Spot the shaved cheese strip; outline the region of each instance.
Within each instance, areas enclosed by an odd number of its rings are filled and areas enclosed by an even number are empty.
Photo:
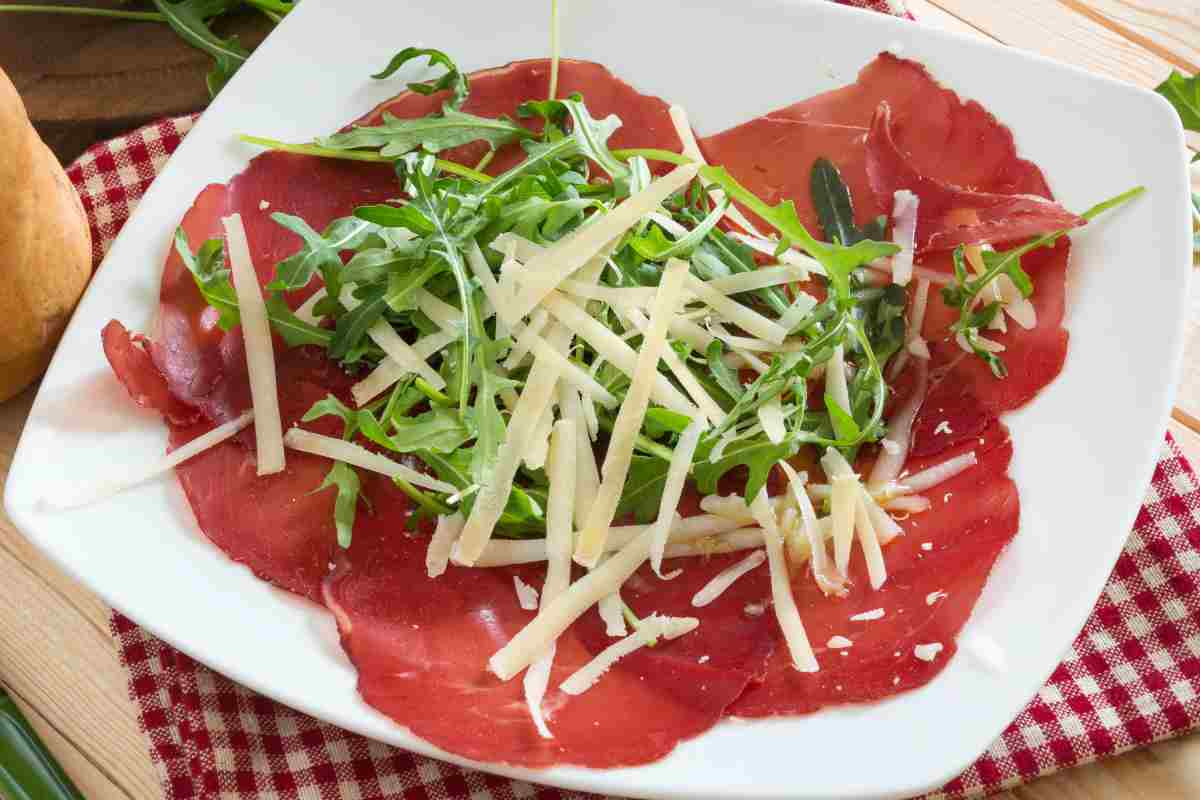
[[[589,662],[563,681],[559,688],[565,693],[571,695],[579,695],[591,688],[619,659],[645,646],[653,643],[660,637],[670,640],[685,634],[699,627],[699,620],[695,618],[677,618],[661,617],[655,614],[643,620],[634,633],[602,651]]]
[[[812,503],[805,488],[807,474],[799,474],[785,461],[780,461],[779,465],[783,470],[788,479],[790,488],[800,513],[800,527],[804,534],[804,540],[808,546],[807,556],[811,559],[812,570],[817,584],[825,594],[843,594],[846,590],[844,577],[830,563],[825,544],[825,538]],[[789,542],[789,554],[793,563],[799,563],[805,555],[798,543]]]
[[[519,606],[524,610],[536,610],[538,607],[538,591],[526,583],[518,576],[514,574],[513,579],[515,592],[517,596]]]
[[[541,609],[536,617],[489,659],[488,668],[502,680],[509,680],[530,664],[579,617],[603,598],[619,590],[621,586],[648,558],[651,532],[647,530],[595,569],[572,584],[565,593]]]
[[[928,361],[931,356],[928,346],[922,334],[923,323],[927,308],[930,285],[930,281],[925,278],[919,278],[914,293],[912,308],[908,319],[905,343],[905,348],[898,353],[890,368],[889,377],[894,378],[900,374],[908,360],[910,355]]]
[[[928,372],[927,366],[924,361],[916,363],[917,379],[911,393],[903,406],[892,415],[888,423],[887,431],[881,443],[881,449],[866,483],[873,492],[896,480],[903,468],[911,445],[912,425],[926,395]]]
[[[461,532],[465,521],[461,513],[457,512],[451,515],[439,515],[435,529],[427,549],[426,558],[427,576],[434,579],[446,571],[453,546]]]
[[[815,308],[818,303],[817,299],[808,293],[801,291],[797,291],[796,296],[789,308],[780,316],[778,321],[780,325],[790,332]]]
[[[661,568],[665,548],[672,523],[677,516],[676,512],[699,441],[705,427],[701,421],[693,420],[681,434],[670,459],[664,483],[657,518],[652,527],[652,538],[650,558],[653,569],[660,578],[664,578]]]
[[[975,451],[970,451],[911,475],[904,477],[904,484],[910,492],[921,492],[939,484],[955,476],[978,463]]]
[[[498,452],[490,480],[480,491],[452,557],[455,562],[468,566],[474,565],[490,538],[508,500],[515,474],[529,442],[550,401],[558,380],[558,368],[550,362],[540,358],[535,360],[526,381],[525,388],[508,423],[505,439]]]
[[[996,287],[1004,306],[1004,311],[1023,328],[1028,330],[1036,327],[1037,321],[1036,309],[1031,300],[1023,296],[1009,276],[1002,274],[996,277]]]
[[[400,365],[389,357],[380,362],[378,366],[362,380],[351,386],[351,393],[357,405],[363,406],[413,371]],[[439,331],[421,338],[413,347],[413,351],[423,361],[457,339],[457,336],[443,331]]]
[[[872,589],[878,590],[886,580],[887,574],[878,536],[868,510],[867,502],[869,498],[860,490],[857,497],[855,515],[855,526],[859,541],[862,548],[868,571],[869,581]]]
[[[579,307],[561,295],[553,293],[548,295],[543,305],[549,312],[597,351],[602,358],[628,376],[633,379],[640,355],[608,328]],[[695,418],[700,413],[696,407],[670,383],[666,376],[654,372],[651,399],[670,410]]]
[[[545,253],[547,248],[513,232],[506,232],[497,235],[491,244],[491,248],[502,254],[511,253],[516,260],[522,263],[526,263]]]
[[[618,592],[606,596],[599,601],[597,605],[599,614],[606,627],[606,634],[611,637],[625,636],[628,632],[623,611],[623,602]]]
[[[238,302],[255,422],[257,475],[277,474],[285,468],[285,460],[272,337],[262,293],[251,257],[244,227],[239,213],[223,218],[234,287]]]
[[[296,309],[295,313],[296,317],[305,322],[315,325],[319,323],[320,318],[314,314],[314,308],[319,302],[327,296],[327,290],[323,287],[316,291],[300,306]]]
[[[778,622],[788,647],[793,667],[800,672],[816,672],[819,668],[797,609],[784,556],[782,539],[778,530],[774,512],[769,503],[765,488],[762,488],[751,504],[751,510],[762,529],[771,576],[772,599]]]
[[[368,336],[381,348],[392,362],[405,371],[401,374],[415,373],[437,389],[445,388],[445,381],[412,346],[405,342],[386,320],[380,319],[370,326],[367,331]],[[353,286],[344,286],[338,300],[349,310],[353,310],[362,302],[353,296]],[[459,333],[446,331],[456,339]]]
[[[763,531],[756,527],[746,527],[719,536],[687,543],[669,544],[664,555],[668,559],[698,556],[705,557],[754,549],[763,547]]]
[[[561,419],[554,427],[551,437],[549,480],[551,488],[546,515],[546,537],[544,541],[547,555],[547,569],[540,600],[543,607],[565,593],[570,584],[573,541],[570,504],[575,488],[575,476],[572,464],[577,431],[574,422]],[[523,681],[523,691],[535,726],[542,738],[552,738],[541,707],[549,681],[556,645],[552,642],[545,653],[526,671]]]
[[[510,353],[502,365],[507,369],[512,370],[519,366],[529,353],[534,343],[540,339],[540,333],[549,321],[549,314],[543,309],[537,309],[531,316],[528,322],[518,335]]]
[[[713,424],[718,424],[725,418],[725,412],[706,390],[693,373],[682,361],[673,349],[669,347],[663,350],[663,358],[673,374],[707,419]],[[631,308],[626,310],[627,317],[635,328],[644,333],[649,326],[649,320],[637,309]]]
[[[422,287],[418,287],[411,292],[416,308],[444,331],[460,334],[463,327],[464,319],[461,311]]]
[[[817,261],[809,256],[794,249],[789,248],[776,255],[779,245],[779,241],[760,235],[752,236],[735,232],[730,235],[758,252],[777,258],[782,263],[800,268],[816,274],[824,275],[825,271],[823,266]]]
[[[426,475],[351,442],[336,438],[313,433],[299,428],[291,428],[284,437],[284,443],[289,448],[339,461],[406,481],[411,484],[450,495],[458,490],[453,485]]]
[[[524,462],[532,469],[542,469],[549,451],[550,432],[554,421],[553,409],[557,399],[557,390],[550,394],[550,400],[529,442],[524,455]],[[547,359],[558,368],[558,377],[562,378],[562,369],[566,361],[565,355],[569,350],[573,335],[565,326],[556,324],[547,330],[547,337],[543,340],[544,346],[542,351],[544,355],[538,357]]]
[[[674,519],[670,530],[668,554],[672,545],[692,543],[702,539],[710,539],[722,537],[740,528],[754,524],[752,517],[745,520],[736,520],[709,514]],[[480,567],[502,566],[545,561],[547,557],[544,540],[533,539],[529,540],[491,540],[475,566]],[[606,544],[606,552],[614,552],[624,547],[651,529],[652,525],[626,525],[611,527]]]
[[[981,335],[976,335],[974,341],[976,346],[980,349],[988,352],[995,353],[1003,352],[1007,349],[1005,345]],[[973,353],[974,351],[971,344],[966,337],[964,333],[960,331],[955,335],[955,340],[958,345],[964,352]]]
[[[576,490],[576,473],[573,462],[576,456],[577,428],[575,423],[567,418],[555,423],[551,438],[551,453],[548,474],[550,488],[546,513],[546,534],[545,545],[548,563],[542,598],[543,605],[552,601],[567,590],[571,577],[571,553],[573,549],[572,503]]]
[[[912,495],[889,499],[883,503],[883,508],[889,511],[905,513],[920,513],[928,510],[931,506],[929,499],[921,495]]]
[[[899,252],[892,256],[892,281],[902,286],[907,285],[912,277],[919,198],[909,190],[901,189],[894,192],[893,219],[893,243],[900,248]]]
[[[676,221],[668,215],[656,211],[647,215],[651,221],[663,228],[667,232],[677,239],[681,238],[688,234],[689,230],[684,226]]]
[[[664,268],[649,326],[643,340],[630,385],[614,423],[601,473],[602,481],[586,525],[581,531],[574,558],[576,562],[589,567],[594,566],[604,550],[604,543],[622,493],[631,462],[635,443],[648,407],[659,360],[667,345],[667,329],[669,320],[678,308],[683,283],[687,275],[688,263],[678,259],[671,259]]]
[[[706,606],[715,600],[744,575],[762,565],[767,559],[766,554],[761,550],[757,550],[737,563],[732,565],[716,575],[694,595],[691,602],[694,607],[702,607]]]
[[[635,305],[641,307],[649,306],[652,302],[656,291],[655,287],[615,287],[592,284],[573,279],[567,279],[562,281],[559,287],[562,291],[577,297],[582,297],[589,300],[598,300],[613,305]]]
[[[874,528],[879,544],[886,545],[898,536],[903,534],[903,530],[899,525],[878,503],[864,487],[860,493],[871,523]]]
[[[89,487],[85,486],[64,498],[44,499],[43,504],[51,508],[62,510],[81,507],[105,499],[142,483],[156,476],[169,471],[180,464],[230,438],[248,426],[254,419],[254,411],[247,411],[235,419],[218,426],[175,449],[165,456],[148,465],[141,466],[118,478],[105,479]]]
[[[579,269],[606,245],[657,207],[670,195],[687,185],[698,174],[699,163],[677,167],[670,173],[652,182],[646,189],[631,196],[607,213],[527,262],[525,272],[529,279],[522,278],[523,284],[520,292],[513,301],[511,312],[514,317],[523,317],[529,313],[563,280]]]
[[[775,286],[799,282],[808,280],[808,273],[804,268],[788,264],[762,267],[752,271],[735,274],[707,281],[706,285],[716,291],[726,295],[737,294]]]
[[[588,373],[555,349],[543,338],[535,336],[532,345],[532,350],[536,358],[546,358],[558,366],[562,379],[603,407],[611,408],[617,405],[618,400]]]
[[[777,323],[748,307],[724,295],[696,277],[688,274],[686,284],[688,290],[728,321],[735,324],[747,332],[776,344],[783,343],[788,331]]]
[[[769,440],[773,443],[777,444],[783,441],[787,434],[784,415],[780,401],[777,397],[766,402],[758,408],[757,415],[763,430]]]
[[[585,522],[587,514],[593,503],[599,486],[599,474],[593,450],[588,435],[583,412],[583,402],[577,389],[562,382],[559,387],[560,398],[559,405],[564,421],[571,423],[575,439],[575,449],[572,461],[575,471],[573,498],[573,518],[575,526],[581,528]]]
[[[716,517],[732,521],[740,525],[754,524],[754,517],[749,507],[741,495],[728,495],[724,496],[715,494],[702,497],[700,504],[702,510]],[[783,496],[769,497],[772,506],[777,512],[783,509],[787,501]]]
[[[825,385],[826,391],[843,411],[850,412],[851,408],[847,382],[846,368],[844,356],[844,344],[839,344],[834,348],[832,357],[827,361],[825,376]]]
[[[702,165],[706,163],[690,125],[686,112],[681,106],[672,105],[668,111],[678,136],[681,142],[683,155]],[[762,235],[756,228],[745,216],[738,207],[730,203],[725,211],[724,216],[750,234],[757,236]],[[719,189],[711,189],[709,193],[711,199],[718,204],[724,199],[724,192]],[[706,188],[711,187],[711,182],[701,178],[702,182]]]
[[[507,312],[508,304],[485,257],[476,240],[472,236],[466,249],[467,262],[474,276],[478,280],[486,298],[497,311],[499,320],[511,330],[516,328],[519,321],[511,317]],[[496,338],[505,338],[498,333]]]
[[[526,445],[522,460],[531,470],[539,470],[543,468],[549,451],[549,440],[554,420],[554,416],[551,406],[548,404],[533,431],[530,439]]]

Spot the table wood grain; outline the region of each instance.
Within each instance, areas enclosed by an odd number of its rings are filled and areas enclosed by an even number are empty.
[[[86,796],[95,800],[151,800],[161,795],[108,629],[109,609],[98,598],[66,576],[31,548],[0,512],[0,679]],[[0,66],[13,73],[43,133],[63,156],[97,138],[159,115],[202,107],[204,61],[153,26],[103,22],[23,21],[19,30],[9,18],[0,28]],[[1029,50],[1143,86],[1154,86],[1173,68],[1193,73],[1200,70],[1200,0],[906,0],[920,22]],[[1200,797],[1200,735],[1192,735],[1057,774],[1000,795],[1007,800],[1171,800]],[[1195,464],[1200,464],[1200,283],[1193,288],[1186,357],[1171,432]],[[0,405],[0,487],[4,481],[36,388]],[[261,27],[242,19],[251,36],[261,35]]]

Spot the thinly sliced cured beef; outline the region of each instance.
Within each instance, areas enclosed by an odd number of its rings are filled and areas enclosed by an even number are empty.
[[[911,459],[909,469],[920,469],[968,450],[975,450],[979,464],[927,492],[933,507],[900,523],[906,532],[884,549],[889,578],[879,590],[871,590],[861,551],[856,548],[850,566],[851,592],[844,598],[824,597],[807,568],[793,572],[793,591],[821,670],[815,673],[796,672],[785,652],[777,648],[762,681],[751,686],[728,712],[739,717],[757,717],[809,713],[830,705],[877,700],[926,684],[944,668],[956,651],[955,637],[969,616],[996,558],[1018,530],[1019,506],[1016,487],[1005,474],[1011,455],[1011,444],[1001,423],[994,423],[981,437],[942,452],[934,459]],[[930,661],[917,656],[918,645],[942,645]],[[829,640],[837,635],[853,642],[845,648],[829,647]],[[858,615],[876,616],[882,610],[882,617],[853,620]]]
[[[865,141],[866,170],[870,185],[880,205],[887,206],[898,189],[911,190],[919,199],[916,235],[918,251],[949,249],[960,244],[1004,242],[1031,237],[1086,224],[1086,220],[1047,198],[1032,194],[1010,194],[972,190],[921,174],[897,145],[892,135],[890,106],[885,100],[878,107]],[[954,212],[971,211],[974,222],[962,225],[954,220]]]
[[[171,424],[188,425],[197,421],[199,413],[196,409],[182,402],[170,393],[164,377],[145,348],[149,341],[142,335],[131,335],[118,320],[112,320],[104,328],[101,334],[104,353],[114,373],[138,406],[159,411]]]
[[[881,102],[889,105],[891,142],[904,157],[904,168],[930,185],[968,188],[972,194],[1053,198],[1039,167],[1017,155],[1011,132],[977,102],[961,100],[954,92],[939,85],[922,65],[884,53],[862,69],[854,83],[786,107],[700,141],[709,163],[724,164],[739,181],[771,203],[792,199],[802,220],[812,231],[820,231],[810,191],[810,170],[817,157],[830,158],[839,168],[852,196],[856,222],[861,225],[892,210],[890,196],[877,197],[868,178],[867,135]],[[1013,367],[1007,379],[996,379],[980,359],[968,357],[947,334],[954,317],[935,288],[931,293],[923,332],[933,351],[935,370],[950,371],[946,379],[966,384],[989,413],[997,414],[1023,405],[1058,375],[1065,358],[1068,332],[1062,327],[1069,242],[1064,238],[1053,248],[1031,253],[1022,260],[1036,287],[1032,300],[1038,315],[1036,328],[1027,331],[1010,324],[1008,334],[986,334],[1007,347],[1003,357]],[[953,272],[948,253],[931,252],[918,256],[918,264],[937,271]],[[997,241],[1024,235],[1028,230],[1014,227],[1010,235],[1000,225],[988,234]]]
[[[541,565],[480,570],[452,566],[436,580],[425,576],[424,553],[428,540],[381,528],[356,531],[354,542],[327,585],[326,601],[337,617],[343,645],[358,671],[360,692],[367,702],[441,749],[466,757],[532,767],[560,764],[611,767],[651,762],[666,755],[681,741],[707,730],[762,669],[775,638],[763,618],[746,614],[745,607],[770,595],[764,568],[750,573],[703,610],[690,607],[691,596],[736,555],[674,560],[666,568],[683,567],[683,575],[665,584],[645,568],[629,581],[624,598],[641,614],[696,615],[702,622],[694,632],[623,658],[588,691],[572,698],[557,690],[558,684],[611,642],[594,608],[559,638],[548,694],[543,704],[554,739],[541,739],[531,721],[520,677],[502,683],[486,669],[487,660],[536,614],[519,608],[512,575],[540,588],[545,576]]]

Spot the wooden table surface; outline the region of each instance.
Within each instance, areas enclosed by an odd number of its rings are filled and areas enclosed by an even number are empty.
[[[85,795],[93,800],[160,798],[158,779],[147,754],[108,628],[109,609],[94,595],[59,572],[29,546],[0,511],[0,678]],[[94,138],[154,116],[197,109],[204,103],[203,60],[153,25],[59,18],[38,20],[9,17],[0,25],[0,61],[27,99],[32,116],[61,157],[71,157]],[[922,23],[993,39],[1144,86],[1156,85],[1173,66],[1189,74],[1200,71],[1200,0],[906,0]],[[1200,735],[1192,735],[1058,774],[1000,796],[1006,798],[1103,798],[1107,800],[1162,800],[1200,797]],[[1193,289],[1188,347],[1171,431],[1193,462],[1200,466],[1200,285]],[[35,392],[34,388],[0,406],[0,486],[4,480]],[[234,21],[256,34],[252,21]]]

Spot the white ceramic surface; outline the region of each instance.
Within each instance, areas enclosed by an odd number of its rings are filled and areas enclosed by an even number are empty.
[[[575,0],[565,3],[563,53],[604,62],[641,89],[686,105],[698,130],[708,134],[847,81],[882,48],[918,59],[963,96],[978,99],[1014,130],[1021,153],[1041,164],[1064,205],[1076,210],[1140,182],[1148,195],[1077,237],[1070,317],[1071,349],[1063,375],[1032,404],[1009,418],[1016,449],[1012,472],[1021,490],[1022,530],[1002,556],[966,630],[987,633],[1005,647],[1010,670],[994,675],[960,654],[931,685],[882,703],[762,722],[727,722],[646,768],[604,771],[563,768],[537,772],[480,764],[471,766],[546,783],[620,795],[702,798],[894,797],[915,793],[954,776],[986,747],[1046,679],[1092,607],[1132,524],[1161,442],[1180,361],[1190,250],[1181,132],[1170,107],[1157,95],[1013,50],[825,2],[636,0]],[[234,141],[234,133],[249,132],[297,141],[330,131],[402,88],[400,82],[368,80],[396,49],[415,42],[447,49],[467,70],[543,54],[549,49],[546,2],[472,3],[443,0],[306,0],[272,35],[205,113],[126,225],[77,311],[40,391],[17,452],[4,502],[19,528],[62,567],[155,634],[232,678],[309,714],[380,740],[461,763],[414,737],[362,703],[328,615],[255,579],[203,540],[174,479],[162,479],[85,510],[59,514],[40,510],[39,498],[161,454],[166,434],[154,416],[135,410],[109,372],[100,348],[99,329],[113,316],[135,329],[150,323],[171,231],[201,187],[235,174],[256,151]]]

